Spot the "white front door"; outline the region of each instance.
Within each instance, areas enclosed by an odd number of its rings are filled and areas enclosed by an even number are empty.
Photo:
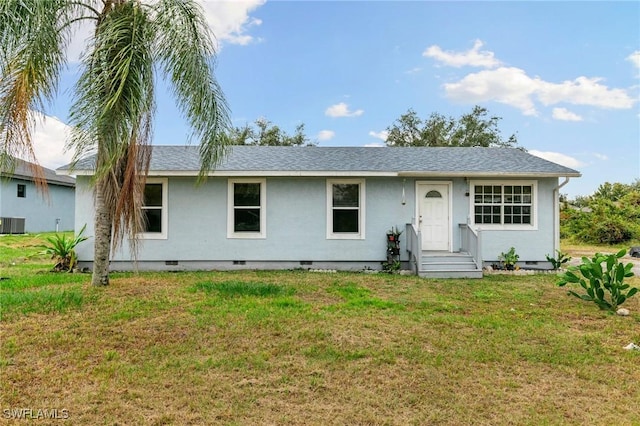
[[[450,236],[449,185],[445,184],[418,183],[418,187],[417,196],[419,197],[418,204],[419,224],[422,236],[422,249],[427,250],[450,251]]]

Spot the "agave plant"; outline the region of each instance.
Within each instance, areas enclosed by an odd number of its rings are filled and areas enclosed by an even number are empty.
[[[50,257],[56,261],[52,271],[61,272],[66,271],[71,273],[77,264],[77,257],[75,251],[75,247],[80,243],[90,238],[83,235],[86,227],[86,223],[75,237],[68,237],[64,234],[56,234],[45,239],[49,243],[42,246],[43,250],[42,254],[52,256]]]

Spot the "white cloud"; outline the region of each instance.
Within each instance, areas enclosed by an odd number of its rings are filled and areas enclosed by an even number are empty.
[[[335,136],[335,132],[331,130],[322,130],[317,134],[317,139],[320,141],[327,141],[333,139]]]
[[[373,137],[381,140],[386,142],[387,139],[389,135],[389,132],[385,130],[379,132],[371,131],[368,134]]]
[[[257,40],[248,33],[252,27],[259,26],[262,22],[260,19],[250,16],[250,13],[265,3],[265,0],[222,1],[203,0],[199,0],[203,7],[207,21],[210,25],[219,43],[225,43],[243,45],[247,45]]]
[[[55,117],[38,114],[35,129],[32,136],[36,158],[41,165],[47,168],[54,169],[70,162],[73,153],[69,152],[65,152],[64,148],[67,138],[69,135],[70,127]]]
[[[209,0],[198,0],[202,7],[207,21],[213,31],[218,49],[224,44],[246,45],[260,40],[249,34],[251,29],[262,24],[261,20],[252,16],[251,13],[264,4],[266,0],[219,1]],[[86,20],[81,22],[73,36],[67,50],[67,54],[70,62],[79,62],[82,53],[93,31],[92,20]]]
[[[439,46],[435,45],[430,46],[423,52],[423,56],[433,58],[437,61],[445,65],[459,68],[465,66],[470,66],[488,68],[495,68],[502,63],[494,57],[494,53],[490,51],[479,51],[484,43],[480,40],[476,40],[473,47],[469,51],[461,52],[443,51]]]
[[[510,105],[519,109],[526,115],[538,115],[531,97],[535,93],[537,84],[535,80],[528,77],[523,70],[511,67],[501,67],[494,70],[486,70],[469,74],[456,83],[446,83],[444,86],[446,94],[449,98],[460,102],[477,103],[491,100]]]
[[[582,121],[583,119],[581,116],[568,110],[565,108],[554,108],[552,114],[553,118],[558,120],[567,121]]]
[[[640,70],[640,50],[636,50],[638,51],[635,51],[626,58],[626,60],[630,61],[633,65],[633,66],[639,70]]]
[[[422,70],[423,69],[419,67],[415,67],[413,68],[408,70],[403,73],[411,75],[420,73]]]
[[[472,49],[465,52],[444,51],[438,46],[430,46],[422,55],[430,57],[445,65],[457,68],[468,65],[483,67],[490,69],[468,74],[458,81],[444,84],[446,95],[453,100],[466,103],[475,103],[487,101],[495,101],[520,109],[524,115],[537,115],[536,101],[546,106],[564,103],[590,106],[607,109],[630,109],[638,101],[627,90],[608,87],[602,83],[603,78],[580,76],[574,79],[557,83],[545,81],[539,77],[531,77],[521,68],[500,66],[501,62],[495,57],[493,52],[479,50],[483,45],[482,41],[476,40]],[[568,114],[567,109],[555,109],[554,118],[565,120],[580,121],[582,118],[574,114]],[[631,62],[640,70],[640,50],[632,53],[626,59]]]
[[[609,159],[607,155],[598,153],[593,153],[592,155],[598,159],[600,160],[607,161]]]
[[[586,164],[574,158],[564,154],[556,152],[534,150],[530,150],[527,152],[533,155],[564,166],[575,169],[585,166]]]
[[[562,103],[591,106],[608,109],[627,109],[632,107],[636,101],[623,89],[610,88],[600,83],[602,79],[598,78],[579,77],[571,81],[565,81],[561,83],[553,83],[544,81],[538,77],[533,78],[528,76],[524,70],[513,67],[501,67],[494,70],[486,70],[469,74],[457,82],[444,84],[444,88],[447,96],[451,99],[461,102],[472,103],[487,101],[494,101],[510,105],[519,109],[526,115],[537,115],[534,99],[546,106]]]
[[[364,110],[360,109],[353,111],[349,111],[349,107],[346,103],[342,102],[328,107],[325,111],[325,115],[332,117],[354,117],[361,116],[364,112]]]
[[[604,85],[600,84],[601,78],[590,78],[582,76],[572,81],[565,81],[561,83],[551,83],[536,79],[537,84],[536,95],[543,104],[550,105],[565,102],[577,105],[586,105],[614,109],[627,109],[632,107],[635,101],[624,89],[611,89]]]

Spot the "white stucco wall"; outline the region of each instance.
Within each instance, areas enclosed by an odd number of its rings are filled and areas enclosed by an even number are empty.
[[[497,261],[500,254],[508,252],[510,248],[514,247],[516,252],[520,257],[520,262],[546,262],[545,254],[554,255],[554,232],[558,232],[554,228],[554,223],[556,212],[554,214],[554,189],[558,184],[558,178],[542,178],[537,180],[537,195],[534,201],[537,207],[535,209],[537,225],[535,229],[525,229],[512,230],[506,229],[494,230],[481,226],[483,246],[483,261],[488,262]],[[517,182],[515,179],[508,182]]]
[[[74,226],[75,195],[72,187],[49,184],[47,193],[43,193],[38,190],[33,182],[19,179],[4,179],[0,180],[0,217],[16,217],[25,218],[25,231],[30,233],[56,231],[56,222],[59,218],[58,227],[59,231],[73,230]],[[26,186],[26,193],[24,198],[17,197],[17,184],[22,184]]]
[[[168,182],[168,230],[166,239],[141,241],[138,261],[293,261],[347,261],[380,262],[386,258],[386,233],[393,225],[403,229],[416,215],[415,181],[452,181],[452,250],[457,251],[460,247],[460,230],[458,224],[467,222],[470,210],[469,182],[463,178],[441,179],[429,178],[365,178],[366,197],[365,206],[365,240],[327,240],[327,178],[287,177],[266,177],[266,239],[227,239],[227,178],[210,178],[204,185],[196,186],[194,178],[184,177],[169,177]],[[484,244],[483,257],[486,261],[496,260],[499,254],[514,246],[521,260],[544,260],[544,254],[553,252],[553,191],[558,179],[539,179],[538,184],[537,231],[483,231]],[[93,196],[88,184],[90,178],[79,176],[76,183],[76,230],[87,224],[86,236],[93,236]],[[79,259],[86,262],[92,260],[93,242],[91,238],[78,248]],[[113,261],[129,261],[131,257],[126,243],[113,257]],[[405,249],[406,235],[401,236],[401,260],[408,260]],[[406,204],[402,204],[403,186]]]

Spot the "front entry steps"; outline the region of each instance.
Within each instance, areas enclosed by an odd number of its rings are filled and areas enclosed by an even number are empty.
[[[477,266],[472,256],[467,253],[460,252],[423,251],[418,269],[418,276],[425,278],[482,278],[483,274],[482,269]]]

